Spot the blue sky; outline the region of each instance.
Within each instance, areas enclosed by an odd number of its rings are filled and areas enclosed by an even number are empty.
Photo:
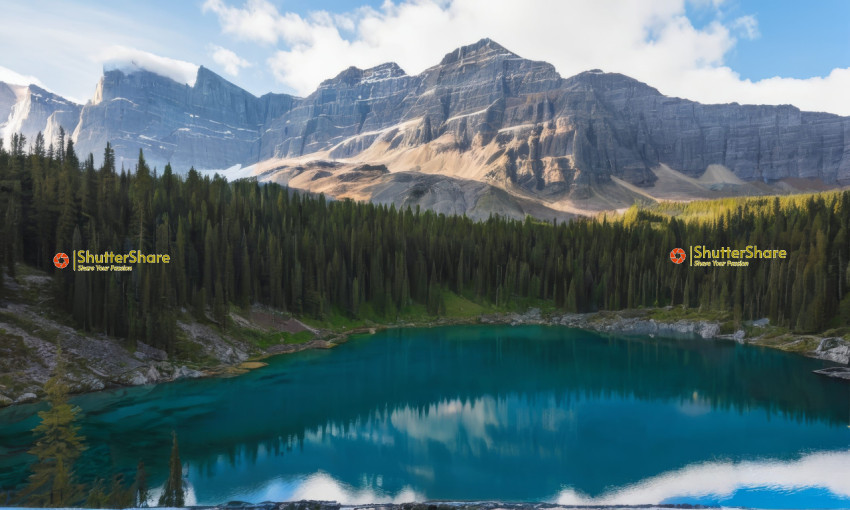
[[[802,108],[850,115],[850,32],[850,1],[830,0],[806,3],[786,1],[752,0],[402,0],[388,1],[298,0],[77,1],[46,0],[30,3],[4,2],[0,24],[0,81],[35,81],[60,94],[82,102],[90,98],[105,62],[163,57],[157,68],[166,70],[182,62],[209,67],[226,78],[258,95],[271,91],[307,95],[322,80],[350,65],[365,67],[394,60],[410,73],[419,73],[454,48],[487,36],[526,58],[551,62],[564,77],[592,68],[626,73],[669,94],[706,102],[796,104]]]
[[[727,2],[727,17],[735,17],[748,14],[754,16],[758,23],[759,38],[741,41],[729,54],[726,63],[743,77],[756,80],[778,76],[803,79],[815,76],[825,76],[835,67],[850,68],[850,0],[819,0],[815,2],[803,2],[760,0]],[[699,8],[693,4],[687,4],[688,16],[697,27],[711,21],[714,14],[712,9]]]

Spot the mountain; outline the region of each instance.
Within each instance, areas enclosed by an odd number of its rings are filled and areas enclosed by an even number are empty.
[[[203,67],[199,67],[193,87],[145,70],[128,73],[117,69],[105,72],[98,85],[93,99],[83,107],[74,135],[79,151],[100,153],[108,140],[113,144],[118,161],[131,165],[137,160],[139,148],[143,149],[147,160],[161,169],[167,161],[184,172],[193,165],[197,168],[226,168],[233,165],[259,161],[259,137],[266,118],[278,115],[292,104],[292,96],[271,94],[258,98]]]
[[[97,161],[107,140],[112,142],[119,160],[131,169],[141,147],[150,163],[161,168],[169,160],[178,171],[252,165],[232,175],[250,175],[336,196],[429,207],[442,212],[465,212],[481,218],[493,213],[561,217],[626,206],[636,201],[699,198],[818,189],[850,184],[850,118],[830,114],[803,112],[792,106],[707,105],[663,95],[652,87],[623,75],[593,70],[563,79],[551,64],[524,59],[491,40],[485,39],[447,54],[440,63],[412,77],[395,64],[388,63],[365,70],[352,67],[327,80],[305,99],[280,93],[256,97],[201,66],[191,86],[143,69],[105,71],[92,100],[80,108],[70,103],[52,111],[21,100],[18,92],[0,89],[0,114],[10,109],[6,131],[26,124],[26,129],[62,125],[71,133],[81,153],[94,152]]]
[[[70,136],[79,119],[81,106],[73,102],[35,85],[19,86],[0,82],[0,137],[8,148],[8,143],[14,133],[23,134],[29,141],[33,141],[39,132],[43,133],[47,143],[58,138],[60,125]]]

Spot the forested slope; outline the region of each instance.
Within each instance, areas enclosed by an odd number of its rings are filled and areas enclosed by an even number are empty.
[[[30,146],[18,136],[9,149],[0,151],[0,237],[4,272],[14,273],[16,260],[53,273],[55,304],[71,313],[78,328],[136,339],[173,353],[180,307],[202,316],[210,308],[220,328],[227,328],[229,308],[261,303],[309,318],[368,316],[393,320],[411,306],[424,306],[429,314],[445,313],[445,291],[507,310],[541,302],[566,311],[587,311],[673,304],[733,311],[736,320],[763,317],[797,331],[818,331],[847,321],[848,224],[850,220],[850,191],[798,197],[744,199],[660,206],[652,210],[631,209],[623,216],[551,223],[494,218],[480,223],[466,218],[298,194],[278,185],[210,178],[192,170],[183,178],[166,166],[161,172],[149,169],[141,152],[134,172],[116,169],[111,148],[106,146],[102,166],[96,169],[91,156],[80,162],[70,141],[47,147],[39,136]],[[701,268],[672,264],[668,255],[672,248],[695,245],[787,249],[787,259],[751,261],[748,268]],[[53,255],[80,249],[124,253],[134,250],[171,255],[169,264],[140,264],[131,272],[85,272],[53,269]]]

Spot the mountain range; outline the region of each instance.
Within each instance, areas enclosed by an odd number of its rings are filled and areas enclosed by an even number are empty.
[[[141,148],[150,164],[161,168],[169,161],[177,171],[217,168],[230,177],[251,176],[337,197],[424,207],[447,213],[464,213],[480,219],[494,213],[521,218],[528,214],[549,219],[624,207],[637,201],[704,198],[824,189],[850,184],[850,117],[801,111],[793,106],[709,105],[663,95],[652,87],[621,74],[592,70],[564,79],[551,64],[521,58],[490,39],[485,39],[447,54],[440,63],[412,77],[392,62],[364,70],[351,66],[304,98],[283,94],[253,95],[201,66],[192,85],[139,68],[105,70],[92,99],[81,106],[36,86],[0,85],[0,133],[6,138],[17,131],[32,139],[39,130],[54,141],[61,125],[83,155],[92,152],[98,162],[107,141],[112,143],[119,163],[132,169]]]

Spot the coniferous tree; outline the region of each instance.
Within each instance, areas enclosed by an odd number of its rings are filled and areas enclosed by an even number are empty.
[[[14,135],[9,150],[0,149],[0,260],[7,278],[20,261],[54,274],[57,302],[82,329],[151,342],[154,346],[174,353],[180,310],[189,309],[202,321],[211,316],[220,324],[230,306],[257,303],[316,319],[342,313],[350,318],[393,319],[416,304],[437,315],[445,308],[445,297],[455,293],[498,308],[523,308],[542,298],[562,310],[576,311],[674,305],[728,311],[737,322],[766,316],[779,326],[813,332],[848,323],[850,313],[850,193],[842,191],[799,197],[741,198],[630,208],[621,218],[579,219],[566,223],[509,220],[495,216],[484,222],[420,211],[304,195],[273,184],[210,178],[192,170],[184,177],[167,167],[160,177],[150,171],[141,153],[135,172],[115,174],[115,153],[108,144],[100,171],[89,156],[80,169],[72,142],[62,137],[45,150],[43,136],[27,154],[24,137]],[[75,248],[122,253],[136,248],[170,254],[169,266],[140,266],[128,273],[74,275],[73,271],[53,269],[52,255]],[[733,271],[672,265],[667,255],[674,246],[698,245],[743,247],[747,244],[786,249],[787,259],[752,262],[750,268]]]
[[[84,506],[87,508],[105,508],[107,504],[107,495],[105,491],[103,479],[98,477],[95,481],[89,491]]]
[[[123,474],[119,473],[113,475],[111,487],[106,499],[106,507],[115,509],[120,508],[126,508],[133,505],[133,498],[132,487],[125,486]]]
[[[56,352],[56,363],[52,376],[45,385],[47,395],[48,409],[37,413],[42,420],[33,430],[37,437],[36,443],[29,452],[38,459],[31,467],[32,473],[29,479],[29,483],[22,493],[23,498],[31,506],[60,507],[69,506],[79,501],[82,489],[76,484],[73,467],[75,462],[84,449],[84,438],[79,435],[79,427],[75,425],[76,417],[80,410],[68,402],[69,389],[65,380],[66,374],[66,366],[61,347]]]
[[[185,500],[185,494],[182,471],[182,464],[180,459],[178,442],[176,432],[172,432],[173,441],[172,446],[169,464],[169,475],[164,486],[162,494],[159,499],[159,506],[176,507],[180,507],[184,506]]]
[[[134,483],[132,488],[133,496],[133,504],[137,507],[148,507],[149,491],[147,477],[147,473],[145,467],[144,462],[140,460],[137,467]]]

